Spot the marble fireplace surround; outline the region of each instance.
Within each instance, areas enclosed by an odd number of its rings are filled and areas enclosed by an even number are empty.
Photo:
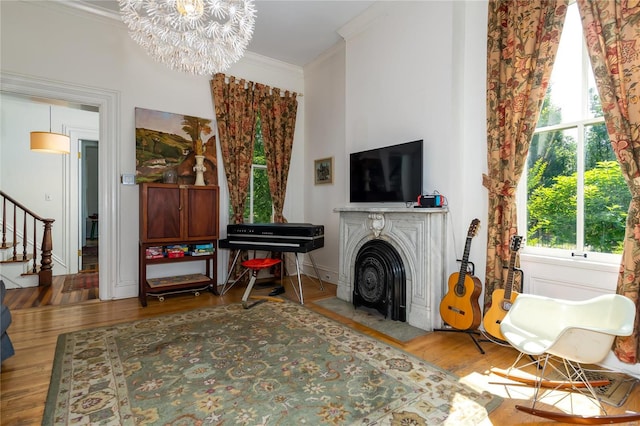
[[[352,303],[355,274],[355,261],[360,248],[367,242],[373,239],[381,239],[391,244],[398,252],[403,262],[406,275],[406,296],[407,322],[413,326],[430,331],[441,326],[439,307],[446,280],[445,274],[446,238],[446,208],[360,207],[345,207],[333,209],[340,215],[340,258],[337,297]]]

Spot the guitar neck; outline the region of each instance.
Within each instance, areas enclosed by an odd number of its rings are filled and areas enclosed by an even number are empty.
[[[511,297],[512,289],[513,285],[514,273],[516,254],[518,253],[514,252],[511,255],[511,257],[508,269],[507,281],[505,287],[504,294],[504,298],[508,301]]]
[[[463,285],[467,271],[469,254],[470,250],[471,242],[473,237],[469,235],[466,239],[466,242],[463,257],[461,263],[460,273],[459,274],[458,285]]]

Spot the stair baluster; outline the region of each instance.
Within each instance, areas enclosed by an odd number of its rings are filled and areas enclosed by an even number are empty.
[[[53,249],[52,236],[52,227],[54,219],[42,218],[16,201],[11,197],[2,191],[0,191],[0,195],[3,199],[2,218],[2,244],[0,248],[8,249],[12,249],[11,258],[2,262],[27,262],[30,258],[34,259],[33,266],[26,274],[39,274],[39,286],[47,286],[52,284],[52,272],[53,264],[52,253]],[[39,269],[36,261],[37,257],[37,223],[38,221],[43,223],[44,228],[40,250],[41,254],[40,265]],[[18,225],[17,221],[18,209],[23,212],[22,225],[22,254],[19,256],[17,252],[18,240],[17,229]],[[28,226],[27,224],[29,216],[33,218],[33,256],[28,255],[29,236],[27,232]],[[7,219],[11,220],[12,226],[12,240],[8,242],[6,237],[7,231]],[[7,202],[13,203],[13,215],[11,219],[7,217]]]
[[[23,248],[22,259],[27,259],[27,243],[28,245],[27,236],[27,212],[23,210],[23,245],[22,243]],[[33,241],[35,246],[35,235],[34,233],[34,237]],[[14,239],[14,241],[18,241],[16,240]]]
[[[2,235],[2,244],[0,248],[7,248],[6,239],[6,198],[3,198],[3,208]]]

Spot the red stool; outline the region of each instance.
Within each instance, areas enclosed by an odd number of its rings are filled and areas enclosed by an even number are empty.
[[[260,300],[250,305],[248,303],[249,296],[255,283],[258,274],[260,270],[270,268],[280,263],[282,261],[279,259],[267,258],[254,258],[242,262],[242,265],[252,271],[252,275],[245,291],[242,298],[242,304],[245,309],[251,308],[257,304],[262,302],[265,300]]]

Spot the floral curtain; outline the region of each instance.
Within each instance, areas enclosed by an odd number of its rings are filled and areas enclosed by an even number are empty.
[[[245,206],[251,174],[251,170],[255,140],[257,111],[258,111],[257,97],[251,84],[246,88],[244,80],[237,80],[232,76],[228,77],[228,84],[224,74],[218,73],[211,82],[211,88],[224,167],[226,174],[230,200],[233,214],[229,221],[234,224],[243,223]],[[239,262],[234,273],[235,275],[239,270]]]
[[[218,132],[233,214],[231,222],[235,224],[243,223],[244,210],[250,181],[256,130],[256,120],[258,108],[256,96],[252,86],[245,88],[245,80],[237,80],[232,76],[228,77],[228,83],[225,82],[226,76],[218,72],[211,82],[211,87],[215,110]]]
[[[629,207],[623,249],[623,253],[617,285],[617,293],[625,295],[634,301],[638,309],[638,295],[640,279],[640,127],[640,48],[640,6],[639,2],[601,0],[578,0],[584,31],[609,136],[623,174],[632,194],[632,199]],[[638,338],[639,330],[640,312],[637,312],[634,333],[628,337],[617,338],[614,343],[614,352],[619,359],[628,363],[637,363],[640,346]]]
[[[485,310],[490,306],[493,290],[504,287],[502,269],[508,265],[510,236],[517,234],[517,223],[515,199],[517,185],[525,164],[531,139],[545,94],[557,50],[567,8],[568,0],[519,1],[505,0],[491,0],[489,4],[487,54],[487,147],[488,173],[483,175],[483,184],[488,190],[488,225],[487,258],[485,292]]]
[[[293,141],[297,111],[297,103],[296,94],[288,91],[281,97],[279,89],[269,87],[258,83],[255,88],[259,93],[259,101],[268,177],[274,212],[274,223],[286,223],[286,218],[282,215],[285,198],[292,151]]]

